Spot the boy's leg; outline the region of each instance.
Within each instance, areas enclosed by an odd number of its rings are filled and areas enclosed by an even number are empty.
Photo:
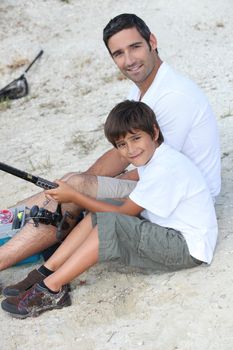
[[[55,272],[64,263],[83,243],[87,238],[93,228],[91,218],[91,214],[88,214],[69,234],[59,247],[55,252],[44,264],[44,266],[50,270]]]
[[[64,263],[64,264],[59,267],[54,273],[47,277],[44,281],[45,285],[50,289],[54,291],[60,291],[61,287],[65,285],[80,275],[85,271],[98,262],[98,250],[99,244],[98,233],[98,229],[96,225],[88,234],[86,239],[83,242]]]

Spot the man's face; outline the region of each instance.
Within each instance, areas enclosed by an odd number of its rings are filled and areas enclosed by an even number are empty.
[[[124,157],[128,162],[137,167],[144,165],[151,159],[158,145],[157,138],[158,140],[159,130],[155,128],[155,135],[153,139],[149,134],[141,130],[132,130],[133,133],[126,133],[125,137],[121,137],[115,141],[116,147],[120,153],[122,157]]]
[[[128,78],[137,84],[140,89],[141,84],[142,85],[146,84],[148,80],[152,80],[150,76],[156,66],[156,58],[157,56],[153,50],[157,47],[157,43],[155,38],[152,34],[150,41],[151,49],[146,41],[140,34],[134,26],[133,28],[125,29],[119,32],[111,37],[108,42],[108,47],[111,53],[113,59],[116,64],[122,73]]]

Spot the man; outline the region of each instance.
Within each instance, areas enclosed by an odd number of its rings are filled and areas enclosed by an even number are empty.
[[[216,121],[206,98],[197,86],[186,78],[181,76],[174,71],[166,63],[162,62],[158,54],[156,39],[147,26],[140,18],[132,14],[121,14],[110,21],[104,30],[104,41],[113,60],[123,74],[135,83],[128,97],[129,99],[140,100],[149,105],[154,111],[164,136],[165,142],[172,146],[186,155],[195,163],[202,173],[214,200],[220,191],[221,180],[220,175],[220,157],[219,142]],[[68,174],[62,178],[76,189],[92,197],[105,198],[124,198],[133,190],[138,179],[137,174],[134,170],[125,173],[117,178],[113,178],[122,173],[128,165],[124,159],[120,157],[116,150],[112,149],[99,158],[85,173],[79,175],[74,173]],[[28,224],[17,235],[6,244],[0,248],[0,269],[6,268],[32,254],[52,245],[56,240],[54,227],[41,224],[37,229]],[[44,206],[45,197],[43,193],[35,196],[24,202],[29,207],[35,204]],[[76,215],[82,209],[72,204],[63,205],[63,210],[67,210]],[[55,202],[51,200],[45,207],[49,210],[55,210]]]

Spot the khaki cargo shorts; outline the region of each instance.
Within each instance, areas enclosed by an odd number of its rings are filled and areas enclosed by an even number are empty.
[[[141,268],[152,269],[158,271],[171,271],[198,266],[202,263],[193,258],[189,253],[186,241],[181,233],[172,229],[162,227],[141,218],[114,213],[92,213],[92,220],[93,226],[98,225],[99,247],[99,261],[106,261],[118,259],[125,264]]]

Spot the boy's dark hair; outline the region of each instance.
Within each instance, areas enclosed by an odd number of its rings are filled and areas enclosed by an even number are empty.
[[[135,27],[143,38],[145,39],[150,49],[151,49],[150,40],[150,38],[151,32],[149,28],[143,20],[134,14],[129,14],[125,13],[117,16],[110,20],[108,24],[106,26],[103,31],[103,39],[106,46],[111,55],[111,53],[108,46],[108,42],[111,37],[117,33],[124,29],[127,29]]]
[[[155,136],[154,125],[159,131],[158,143],[161,144],[164,140],[162,133],[157,122],[155,114],[151,108],[144,103],[140,102],[125,100],[114,107],[109,114],[107,118],[105,123],[104,128],[105,135],[109,142],[113,144],[114,147],[116,147],[116,141],[125,136],[128,132],[133,133],[137,130],[141,130],[145,132],[151,136],[152,139]]]

